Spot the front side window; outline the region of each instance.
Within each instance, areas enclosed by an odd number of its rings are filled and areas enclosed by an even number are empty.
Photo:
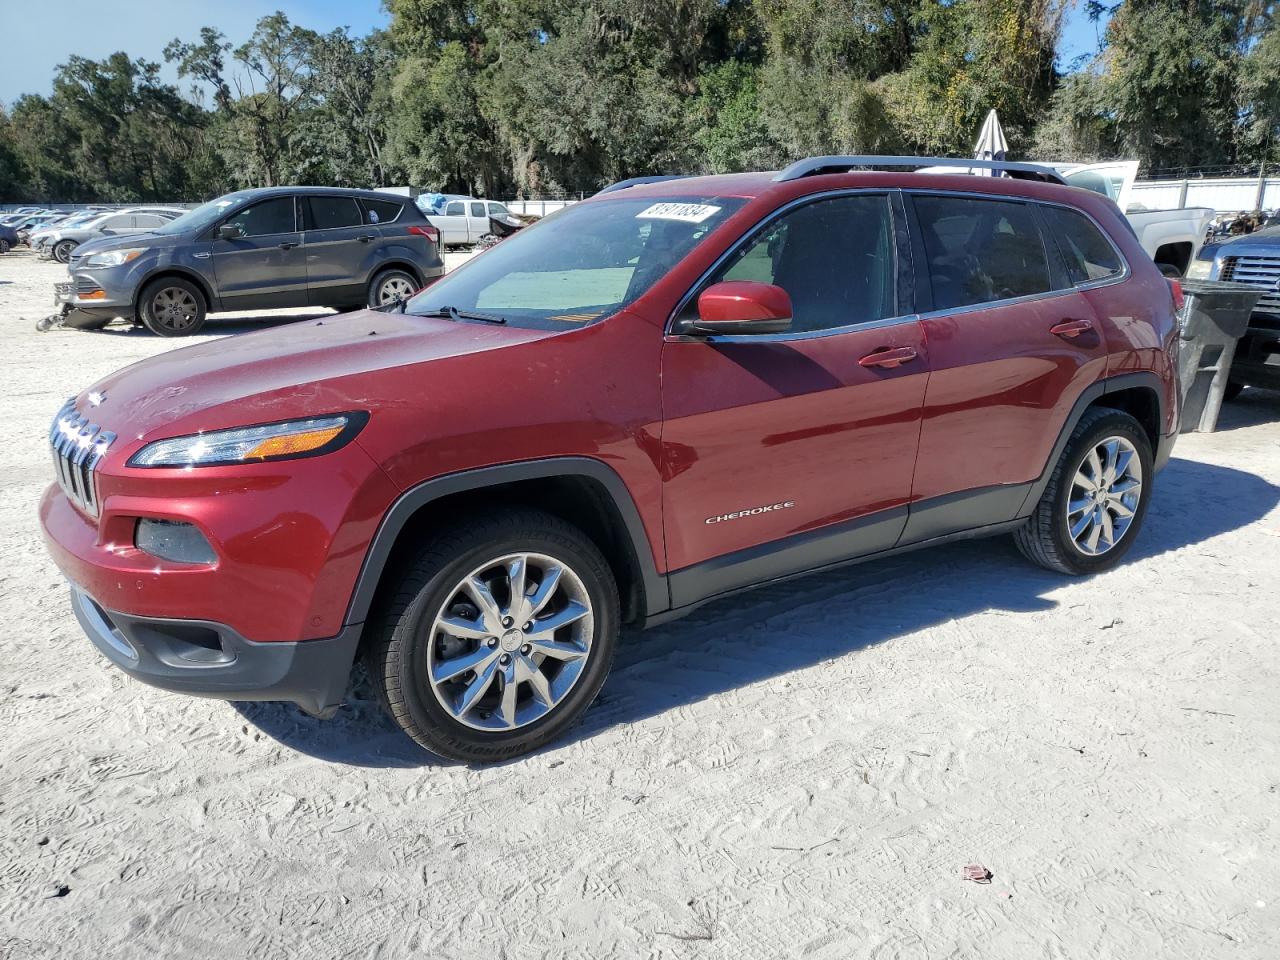
[[[1089,218],[1075,211],[1060,207],[1046,205],[1041,208],[1049,230],[1055,239],[1064,259],[1070,279],[1076,284],[1109,278],[1123,273],[1123,265],[1116,251]]]
[[[502,203],[494,202],[488,202],[488,209],[490,216],[504,216],[509,214],[509,210]]]
[[[1023,203],[975,198],[921,195],[913,198],[926,256],[934,310],[943,310],[1043,293],[1051,289],[1049,267],[1044,244],[1031,206]]]
[[[294,201],[292,197],[279,197],[266,200],[250,205],[232,215],[225,223],[240,226],[244,237],[252,237],[295,232]]]
[[[486,215],[485,204],[481,202],[472,202],[470,205],[471,216],[476,217],[485,217]]]
[[[132,215],[117,215],[108,218],[102,222],[101,227],[105,230],[111,230],[126,229],[132,226]]]
[[[361,212],[355,200],[349,197],[314,196],[305,198],[308,209],[308,229],[328,229],[355,226],[362,222]]]
[[[617,197],[572,205],[515,234],[421,292],[408,304],[407,313],[422,315],[443,311],[448,307],[502,317],[508,323],[545,329],[562,329],[585,324],[617,312],[645,292],[746,202],[740,198],[689,196],[662,198],[625,197]]]
[[[166,222],[168,219],[156,214],[136,214],[133,219],[135,227],[149,228],[159,226]]]
[[[460,216],[465,215],[465,205],[461,202],[456,201],[448,203],[445,209],[445,215],[454,216]]]
[[[763,226],[751,240],[739,247],[704,286],[721,281],[745,280],[773,284],[786,290],[792,301],[792,332],[809,332],[870,322],[896,315],[893,214],[887,196],[861,194],[811,202]],[[685,308],[688,316],[696,315],[696,298]]]

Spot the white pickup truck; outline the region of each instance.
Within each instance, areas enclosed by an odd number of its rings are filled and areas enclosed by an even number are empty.
[[[1167,276],[1182,277],[1203,243],[1208,225],[1215,215],[1215,211],[1205,207],[1153,210],[1130,206],[1130,194],[1139,166],[1139,161],[1115,161],[1095,164],[1050,164],[1069,184],[1108,196],[1123,210],[1143,248]]]
[[[508,216],[509,212],[505,205],[496,201],[453,195],[445,195],[437,210],[425,206],[422,202],[418,204],[431,224],[440,231],[442,246],[462,246],[476,244],[482,236],[490,232],[489,216]]]

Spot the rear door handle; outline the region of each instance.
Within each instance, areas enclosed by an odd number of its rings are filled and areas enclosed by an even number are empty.
[[[1059,323],[1050,328],[1050,333],[1065,338],[1074,338],[1085,332],[1092,330],[1093,326],[1092,321],[1078,319],[1076,320],[1067,320]]]
[[[894,368],[917,358],[917,351],[911,347],[897,348],[879,350],[861,358],[858,362],[865,367],[877,367]]]
[[[377,237],[374,235],[363,235],[356,238],[359,242],[366,243],[373,241]]]
[[[297,247],[299,244],[296,242],[281,242],[278,247],[283,250],[288,250]]]

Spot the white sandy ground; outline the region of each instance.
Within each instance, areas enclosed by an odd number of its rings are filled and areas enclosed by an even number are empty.
[[[235,705],[168,694],[128,680],[98,656],[69,613],[66,586],[41,547],[35,503],[50,477],[44,430],[63,398],[116,367],[179,345],[129,331],[36,334],[32,326],[61,270],[20,253],[0,259],[3,452],[0,535],[0,958],[674,957],[779,958],[1272,958],[1280,955],[1280,397],[1250,391],[1225,414],[1222,432],[1181,438],[1130,559],[1114,573],[1071,581],[1025,564],[1006,539],[952,546],[809,578],[712,605],[684,620],[629,639],[599,702],[559,746],[489,770],[439,764],[420,751],[379,713],[362,681],[336,719],[320,723],[284,705]],[[985,887],[960,878],[970,862],[995,873]]]

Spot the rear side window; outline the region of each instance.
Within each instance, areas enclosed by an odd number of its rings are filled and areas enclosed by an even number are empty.
[[[1041,208],[1048,228],[1062,254],[1071,281],[1076,284],[1105,279],[1123,273],[1123,265],[1115,249],[1089,218],[1075,211],[1060,207],[1046,205]]]
[[[1046,292],[1051,289],[1048,259],[1033,209],[1027,204],[965,197],[915,196],[913,200],[921,231],[935,311],[992,302]]]
[[[396,220],[400,214],[403,205],[392,201],[361,199],[360,203],[364,211],[364,222],[368,224],[381,224],[390,223]]]
[[[328,229],[354,226],[363,223],[362,214],[355,200],[349,197],[306,197],[306,203],[309,211],[307,229]]]
[[[293,197],[277,197],[253,204],[232,215],[225,223],[239,225],[242,229],[242,235],[246,237],[263,236],[284,233],[291,233],[296,230]]]
[[[896,312],[893,218],[887,195],[858,195],[811,202],[771,222],[735,252],[709,282],[746,280],[774,284],[786,290],[792,301],[793,315],[792,332],[808,332],[844,327],[894,316]],[[696,313],[696,299],[689,305]]]

